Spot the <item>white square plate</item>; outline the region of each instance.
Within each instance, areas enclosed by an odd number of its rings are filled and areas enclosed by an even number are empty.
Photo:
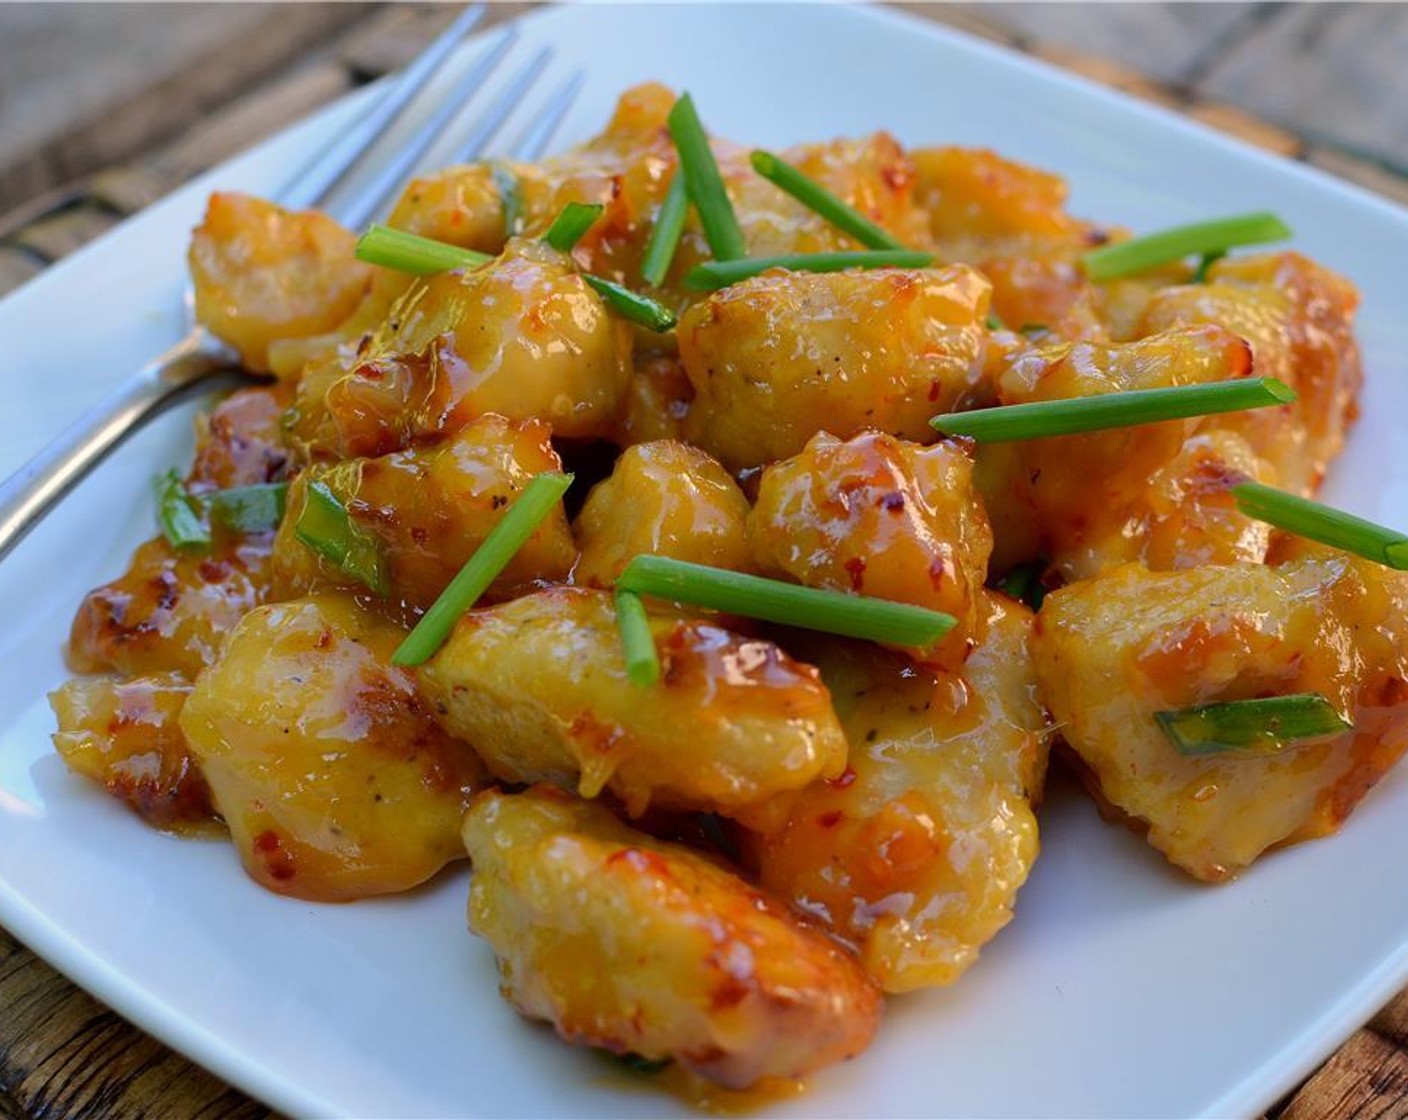
[[[622,1084],[597,1060],[520,1021],[499,998],[490,951],[464,932],[462,866],[412,898],[322,907],[272,897],[245,879],[229,847],[164,839],[65,770],[47,743],[53,723],[43,695],[65,677],[58,652],[80,594],[121,570],[130,548],[153,531],[147,485],[154,472],[189,455],[187,412],[135,438],[0,567],[0,922],[113,1007],[238,1085],[290,1114],[377,1116],[639,1116],[683,1113],[678,1101]],[[1408,778],[1392,773],[1337,837],[1271,855],[1234,884],[1213,889],[1182,879],[1124,830],[1102,826],[1083,798],[1058,788],[1042,814],[1044,851],[1014,920],[956,988],[893,1000],[878,1043],[859,1060],[816,1077],[810,1095],[775,1107],[777,1116],[1176,1116],[1253,1114],[1278,1097],[1408,979],[1408,900],[1401,854],[1408,850]],[[1408,259],[1408,214],[1357,190],[1025,59],[913,19],[873,9],[829,7],[588,7],[550,10],[524,20],[525,40],[557,47],[556,72],[582,66],[590,77],[560,140],[579,141],[601,126],[624,87],[653,77],[692,90],[711,129],[765,146],[887,127],[905,142],[986,145],[1067,176],[1077,213],[1142,229],[1267,206],[1295,227],[1298,247],[1350,276],[1363,290],[1362,336],[1369,374],[1363,417],[1329,484],[1328,499],[1382,522],[1408,524],[1408,456],[1399,419],[1408,414],[1408,317],[1402,313],[1402,262]],[[14,468],[107,385],[176,338],[184,245],[212,185],[270,193],[353,109],[345,102],[224,166],[142,214],[0,303],[0,475]]]

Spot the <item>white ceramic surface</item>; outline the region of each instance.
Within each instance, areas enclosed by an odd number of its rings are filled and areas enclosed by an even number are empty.
[[[227,846],[164,839],[64,771],[47,744],[52,722],[43,694],[64,678],[58,649],[80,593],[119,571],[130,548],[152,532],[148,479],[190,452],[187,419],[172,416],[127,446],[0,568],[0,923],[124,1014],[250,1092],[293,1115],[414,1116],[644,1116],[682,1113],[677,1101],[623,1085],[598,1061],[519,1021],[497,996],[490,952],[463,932],[463,869],[413,897],[329,908],[276,899],[246,880]],[[1253,1114],[1294,1083],[1408,979],[1408,894],[1401,875],[1408,843],[1408,778],[1397,772],[1370,796],[1341,836],[1271,855],[1233,885],[1210,889],[1177,877],[1133,835],[1103,825],[1080,795],[1058,788],[1042,815],[1044,852],[1011,925],[956,988],[892,1001],[879,1041],[862,1059],[818,1076],[810,1095],[775,1108],[783,1116],[1172,1116]],[[527,19],[526,39],[558,46],[557,72],[584,65],[591,78],[560,139],[578,141],[604,122],[618,91],[654,76],[692,90],[710,127],[739,140],[769,145],[886,127],[906,142],[984,144],[1068,176],[1076,212],[1147,229],[1198,217],[1272,206],[1298,231],[1297,245],[1352,277],[1363,290],[1362,335],[1369,373],[1363,418],[1327,489],[1329,499],[1377,520],[1408,525],[1408,450],[1396,427],[1408,412],[1408,331],[1398,271],[1408,256],[1408,214],[1359,191],[1012,54],[896,14],[834,7],[564,8]],[[184,242],[212,185],[270,191],[349,110],[345,103],[241,157],[130,221],[0,303],[0,474],[11,470],[109,382],[175,337]]]

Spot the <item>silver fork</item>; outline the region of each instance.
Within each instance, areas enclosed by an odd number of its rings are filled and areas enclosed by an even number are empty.
[[[513,75],[482,112],[470,102],[515,45],[518,30],[510,25],[456,76],[450,94],[432,103],[426,89],[433,77],[446,72],[459,43],[484,15],[483,3],[466,8],[444,32],[414,60],[374,105],[318,155],[275,198],[293,210],[316,205],[348,228],[357,229],[386,209],[403,180],[417,171],[428,150],[447,130],[461,137],[445,156],[446,163],[480,157],[546,69],[552,51],[545,47]],[[0,484],[0,561],[83,478],[123,440],[169,407],[203,392],[266,381],[241,369],[236,355],[195,321],[189,288],[185,300],[188,331],[180,341],[139,370]],[[507,154],[522,160],[539,158],[579,92],[581,75],[575,74],[552,93],[533,116]],[[461,129],[452,126],[472,112],[476,116]]]

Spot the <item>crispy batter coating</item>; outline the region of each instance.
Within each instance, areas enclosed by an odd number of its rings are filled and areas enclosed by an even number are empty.
[[[687,1068],[725,1086],[742,1089],[766,1077],[795,1077],[857,1054],[867,1045],[878,1023],[882,1003],[876,990],[850,955],[809,924],[735,875],[685,847],[659,842],[624,825],[601,805],[577,801],[555,789],[538,787],[521,794],[488,793],[477,799],[465,823],[464,838],[474,864],[469,906],[470,928],[489,942],[497,955],[505,998],[528,1018],[547,1020],[567,1041],[652,1058],[673,1058]]]
[[[309,468],[291,485],[285,518],[274,541],[274,584],[279,598],[331,587],[363,592],[363,585],[317,555],[295,535],[310,483],[321,480],[343,502],[353,523],[381,543],[393,603],[423,609],[435,601],[536,474],[561,470],[561,463],[551,444],[549,426],[537,421],[510,421],[491,413],[474,420],[446,442],[433,447]],[[538,580],[565,580],[578,555],[560,503],[538,526],[485,593],[490,602],[528,590]]]
[[[162,536],[139,545],[124,575],[88,593],[74,617],[67,652],[68,665],[75,673],[113,670],[126,676],[173,671],[192,678],[214,659],[222,638],[248,610],[264,601],[269,591],[269,536],[263,535],[222,543],[209,555],[179,555]]]
[[[1110,805],[1148,826],[1148,842],[1200,880],[1216,881],[1235,875],[1271,846],[1331,834],[1408,745],[1408,576],[1356,558],[1324,551],[1275,568],[1243,564],[1158,574],[1130,564],[1048,596],[1038,621],[1034,650],[1043,696],[1064,737],[1088,769],[1090,779]],[[1276,753],[1237,751],[1196,758],[1181,755],[1154,722],[1153,713],[1220,701],[1317,691],[1353,721],[1355,730],[1327,741],[1290,746]]]
[[[458,831],[471,794],[484,785],[483,768],[469,748],[448,738],[434,723],[406,671],[389,664],[404,631],[360,609],[349,597],[327,594],[262,607],[249,613],[231,633],[218,662],[199,677],[179,721],[250,876],[273,892],[316,901],[342,901],[411,889],[463,854]]]
[[[203,832],[216,823],[209,789],[179,727],[178,718],[192,687],[188,680],[176,673],[161,673],[124,680],[113,676],[76,677],[48,695],[59,728],[52,738],[56,750],[72,771],[101,785],[154,827],[179,832]]]
[[[1350,282],[1296,252],[1230,257],[1210,268],[1209,283],[1166,288],[1153,295],[1143,315],[1143,330],[1153,333],[1181,323],[1216,323],[1244,337],[1251,347],[1256,375],[1277,377],[1297,391],[1300,400],[1285,409],[1256,411],[1222,417],[1216,424],[1243,433],[1259,455],[1273,463],[1282,485],[1309,495],[1319,488],[1327,465],[1341,450],[1347,429],[1358,413],[1357,402],[1363,379],[1360,353],[1352,330],[1359,296]]]
[[[752,567],[745,528],[750,505],[735,481],[715,460],[696,448],[677,441],[663,440],[633,445],[618,457],[611,476],[592,489],[575,524],[582,552],[575,574],[576,583],[604,588],[613,585],[628,562],[638,554],[653,554],[740,571]]]
[[[282,481],[293,472],[294,455],[285,438],[284,415],[293,395],[283,385],[272,388],[247,388],[236,391],[198,419],[196,426],[196,454],[186,482],[191,490],[222,489]]]
[[[812,667],[796,662],[771,642],[742,638],[712,623],[663,615],[651,619],[663,667],[659,684],[644,690],[628,680],[611,595],[601,591],[560,586],[465,615],[441,650],[418,672],[419,685],[447,731],[474,745],[496,777],[513,782],[549,781],[591,798],[608,788],[637,816],[652,803],[735,815],[820,777],[835,777],[845,766],[846,743],[826,689]]]
[[[220,338],[235,347],[249,370],[269,372],[269,346],[278,340],[307,337],[330,330],[353,312],[370,282],[371,268],[354,259],[355,237],[319,211],[292,212],[264,200],[236,193],[212,193],[203,222],[194,232],[189,255],[197,319]]]
[[[817,639],[804,652],[817,663],[833,695],[852,748],[846,773],[835,781],[816,783],[790,800],[786,827],[750,840],[761,884],[821,919],[857,950],[866,969],[886,991],[899,992],[952,983],[976,961],[980,948],[1010,921],[1015,898],[1038,853],[1038,834],[1032,803],[1040,795],[1046,764],[1045,714],[1035,696],[1035,674],[1027,648],[1031,613],[1004,597],[988,595],[986,635],[957,676],[916,666],[901,654],[882,654],[862,644]]]
[[[386,454],[419,440],[446,437],[484,413],[548,422],[558,436],[606,438],[613,430],[631,379],[631,328],[607,309],[566,258],[541,242],[514,238],[501,256],[481,268],[443,273],[416,282],[392,308],[387,322],[350,357],[342,354],[311,370],[300,382],[293,435],[311,454],[341,456]]]
[[[716,292],[687,312],[678,329],[681,359],[697,395],[685,423],[688,437],[734,470],[797,454],[821,430],[845,439],[871,428],[917,440],[933,435],[927,420],[981,396],[989,285],[977,272],[962,266],[937,270],[888,269],[824,274],[770,272]]]
[[[1236,511],[1226,489],[1249,476],[1274,483],[1272,468],[1261,463],[1243,440],[1223,438],[1184,450],[1207,423],[1202,417],[1074,436],[980,446],[977,479],[995,535],[994,570],[1001,571],[1042,556],[1067,580],[1089,577],[1107,567],[1136,558],[1166,566],[1185,566],[1203,558],[1261,560],[1267,539]],[[1078,343],[1018,352],[998,377],[1002,404],[1077,398],[1127,390],[1196,384],[1252,375],[1250,352],[1244,340],[1216,326],[1178,328],[1128,344]]]
[[[762,473],[757,503],[749,518],[749,536],[755,558],[765,574],[787,577],[812,587],[842,590],[913,604],[952,614],[961,624],[940,645],[961,663],[969,639],[979,633],[980,596],[992,547],[992,533],[973,486],[973,460],[965,446],[951,442],[928,448],[870,431],[844,442],[824,433],[814,437],[800,454],[769,467]]]

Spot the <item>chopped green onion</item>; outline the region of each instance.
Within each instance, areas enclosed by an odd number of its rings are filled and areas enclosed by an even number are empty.
[[[929,646],[957,624],[952,616],[913,605],[828,590],[815,589],[654,555],[634,556],[616,583],[619,589],[785,625],[914,647]]]
[[[746,245],[707,138],[690,95],[686,92],[676,102],[668,115],[668,126],[679,156],[680,170],[684,175],[687,192],[696,209],[714,257],[721,262],[745,257]]]
[[[619,589],[614,593],[617,623],[621,638],[629,678],[636,686],[647,687],[656,684],[660,675],[660,662],[644,606],[638,594]]]
[[[677,322],[675,314],[659,302],[603,278],[584,273],[581,278],[601,295],[606,303],[621,316],[658,333],[671,329]]]
[[[934,254],[911,250],[864,250],[860,251],[842,251],[706,262],[694,267],[685,278],[686,286],[695,290],[712,291],[737,283],[772,269],[780,268],[795,271],[824,273],[856,268],[865,269],[894,267],[901,268],[921,268],[933,263]]]
[[[157,477],[154,482],[158,521],[163,534],[172,547],[181,552],[195,552],[207,550],[211,545],[211,535],[198,500],[189,494],[176,470],[172,469]]]
[[[570,474],[544,473],[533,478],[453,579],[395,651],[392,658],[393,663],[402,666],[419,666],[437,652],[461,616],[472,607],[533,534],[543,520],[560,501],[574,479]]]
[[[657,287],[664,283],[684,228],[689,203],[683,171],[677,170],[659,210],[645,249],[640,272],[646,282]]]
[[[1249,378],[1203,384],[1118,392],[1088,397],[1010,405],[942,415],[931,420],[931,425],[945,435],[967,437],[986,443],[1018,441],[1113,429],[1183,418],[1287,404],[1297,398],[1293,390],[1275,378]]]
[[[795,167],[768,151],[754,150],[750,157],[752,165],[759,174],[869,249],[904,249],[904,245],[887,231]]]
[[[230,488],[201,495],[200,501],[210,518],[233,532],[252,533],[277,528],[283,518],[288,487],[288,483],[269,483]]]
[[[647,1059],[633,1052],[629,1052],[621,1054],[610,1054],[611,1059],[627,1070],[633,1073],[650,1076],[656,1075],[662,1072],[673,1064],[673,1059],[669,1058],[653,1059]]]
[[[1190,281],[1195,284],[1202,284],[1207,283],[1210,269],[1215,263],[1226,256],[1225,250],[1203,254]]]
[[[494,259],[489,255],[373,223],[358,240],[354,254],[358,260],[417,276],[425,276],[461,268],[477,267]]]
[[[1111,244],[1084,254],[1082,261],[1086,275],[1092,280],[1105,281],[1140,273],[1192,256],[1225,252],[1232,247],[1285,240],[1293,233],[1280,218],[1270,212],[1258,212],[1185,225]]]
[[[296,538],[349,576],[357,580],[379,595],[386,596],[390,590],[380,542],[354,522],[345,506],[323,480],[315,480],[307,486],[305,503],[295,526]]]
[[[1344,733],[1353,727],[1322,694],[1301,693],[1289,695],[1210,704],[1186,709],[1154,712],[1155,719],[1181,755],[1201,756],[1233,751],[1275,752],[1295,743]]]
[[[584,234],[600,217],[605,208],[601,203],[587,204],[569,201],[543,236],[543,240],[559,252],[570,254]]]
[[[991,332],[1000,331],[1006,329],[1005,325],[999,315],[994,311],[990,310],[987,314],[986,319],[986,327]]]
[[[507,165],[499,161],[493,161],[490,166],[492,179],[500,195],[505,239],[515,236],[519,231],[522,219],[523,209],[522,187],[518,175]]]
[[[1042,559],[1017,565],[1010,570],[997,585],[997,590],[1013,599],[1026,603],[1034,611],[1039,611],[1047,593],[1047,588],[1041,579],[1048,563]]]
[[[1408,571],[1408,535],[1299,496],[1251,481],[1232,486],[1231,491],[1240,511],[1247,516],[1311,540],[1361,556],[1391,568]]]

